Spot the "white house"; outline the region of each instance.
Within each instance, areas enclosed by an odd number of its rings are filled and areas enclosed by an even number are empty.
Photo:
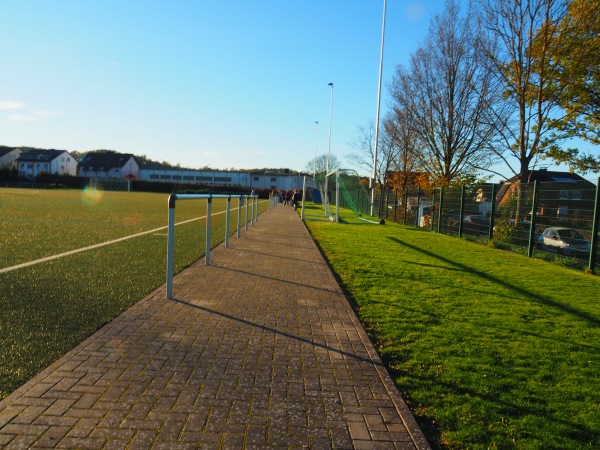
[[[12,170],[17,168],[17,161],[23,150],[19,148],[13,148],[1,146],[0,149],[0,170],[5,169]]]
[[[77,172],[77,161],[70,153],[65,150],[51,150],[33,149],[22,153],[17,160],[18,176],[30,179],[35,179],[39,174],[67,175],[76,176]]]
[[[79,176],[103,179],[135,179],[139,178],[139,165],[133,154],[123,154],[111,151],[104,152],[92,152],[85,155],[79,163],[78,172]]]

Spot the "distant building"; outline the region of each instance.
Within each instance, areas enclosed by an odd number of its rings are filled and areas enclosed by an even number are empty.
[[[0,170],[4,169],[13,170],[17,170],[17,161],[23,150],[19,148],[12,148],[8,147],[0,146]]]
[[[78,172],[79,176],[86,177],[110,180],[111,179],[139,179],[139,165],[133,154],[124,154],[113,152],[90,152],[85,155],[79,163]]]
[[[579,175],[568,172],[559,172],[543,169],[530,171],[527,176],[530,186],[536,181],[538,182],[537,204],[538,208],[537,214],[541,216],[577,217],[587,213],[589,209],[588,205],[593,204],[597,186]],[[497,206],[505,205],[517,196],[518,180],[516,176],[504,182],[496,195]]]
[[[248,172],[186,169],[180,168],[170,168],[154,165],[140,167],[139,174],[139,179],[144,181],[172,183],[177,184],[195,184],[209,186],[229,186],[242,187],[271,190],[283,190],[302,189],[303,174],[284,172]]]
[[[32,149],[22,153],[17,160],[18,176],[32,180],[41,174],[58,175],[64,175],[77,176],[77,161],[70,153],[65,150],[53,150]]]

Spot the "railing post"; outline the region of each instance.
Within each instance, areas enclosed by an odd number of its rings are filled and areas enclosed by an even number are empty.
[[[174,234],[175,212],[175,206],[177,198],[177,194],[171,194],[168,199],[168,228],[167,251],[167,268],[166,291],[167,299],[173,299],[173,282],[174,260]]]
[[[459,215],[458,234],[459,238],[463,237],[462,236],[463,228],[463,220],[464,210],[465,204],[464,206],[465,192],[465,186],[464,183],[461,187],[460,211]]]
[[[254,209],[253,207],[254,214],[254,218],[253,222],[256,223],[258,220],[258,195],[255,195],[253,201]]]
[[[600,224],[599,225],[600,217],[600,177],[596,188],[596,194],[594,208],[594,213],[592,227],[592,232],[589,263],[589,270],[593,271],[595,267],[595,263],[599,244],[598,235]]]
[[[533,253],[533,249],[535,242],[534,238],[535,224],[535,218],[537,213],[538,193],[538,183],[536,179],[534,182],[533,200],[532,203],[532,209],[530,227],[529,233],[528,248],[528,254],[529,259]]]
[[[240,238],[241,232],[241,218],[243,203],[243,197],[241,194],[238,199],[238,206],[237,225],[237,238]]]
[[[304,206],[305,202],[306,184],[306,176],[304,176],[303,179],[302,201],[301,210],[301,220],[304,220]]]
[[[225,247],[229,249],[229,240],[230,220],[231,199],[231,195],[227,199],[226,210],[226,214],[225,235]]]
[[[249,196],[244,196],[246,197],[245,208],[245,220],[244,218],[245,225],[245,229],[247,232],[248,228],[248,212],[250,200]]]
[[[212,201],[212,197],[207,198],[207,204],[206,227],[206,232],[205,255],[205,265],[208,266],[210,265],[210,254],[211,232],[211,223]]]

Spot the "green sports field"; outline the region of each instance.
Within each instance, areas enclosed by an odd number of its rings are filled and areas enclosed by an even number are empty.
[[[167,231],[168,213],[167,194],[65,190],[2,189],[0,193],[0,270],[70,251],[137,234],[146,233],[130,239],[0,274],[0,400],[9,393],[134,303],[164,283],[166,275]],[[175,228],[175,272],[179,271],[205,254],[205,226],[206,200],[177,201],[176,222],[185,222]],[[226,199],[213,199],[211,241],[214,246],[224,240]],[[231,234],[237,230],[237,198],[232,203]],[[268,207],[264,201],[258,208],[262,211]]]

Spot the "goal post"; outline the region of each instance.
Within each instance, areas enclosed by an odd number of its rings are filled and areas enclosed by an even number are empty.
[[[120,191],[131,192],[131,179],[102,179],[93,177],[95,178],[90,178],[89,188],[94,190],[113,191]]]
[[[338,224],[340,220],[340,208],[350,209],[357,218],[364,221],[383,224],[385,221],[379,220],[371,219],[371,201],[369,193],[363,183],[363,180],[354,169],[336,169],[328,174],[322,174],[317,181],[321,194],[324,207],[325,215]]]

